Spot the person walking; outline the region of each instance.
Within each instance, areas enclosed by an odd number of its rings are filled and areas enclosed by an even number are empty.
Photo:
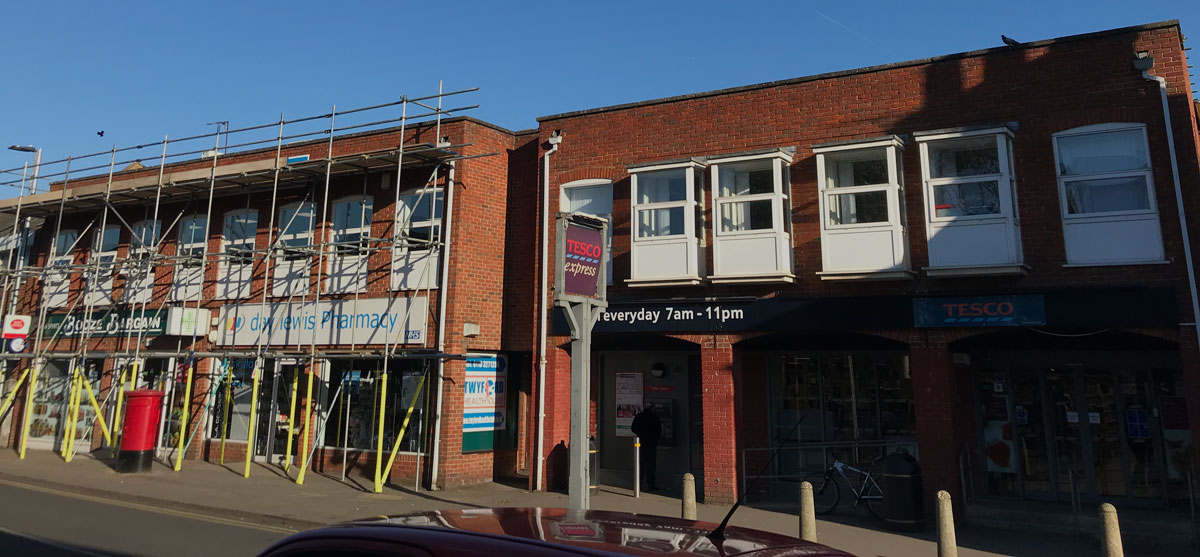
[[[639,454],[641,465],[641,480],[642,488],[646,491],[658,491],[656,480],[656,466],[657,446],[661,433],[661,423],[659,417],[648,404],[644,409],[635,416],[630,429],[640,440]]]

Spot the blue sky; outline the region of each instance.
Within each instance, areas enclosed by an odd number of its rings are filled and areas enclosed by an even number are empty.
[[[390,101],[404,94],[419,96],[435,92],[440,78],[448,91],[479,86],[481,90],[455,102],[481,105],[469,114],[514,130],[533,127],[542,115],[998,46],[1002,33],[1025,42],[1169,19],[1180,19],[1184,32],[1200,35],[1200,0],[1156,0],[1109,2],[1105,0],[972,2],[956,1],[636,2],[357,2],[177,2],[63,2],[8,2],[0,11],[0,146],[33,144],[45,149],[45,160],[158,141],[167,133],[174,137],[211,133],[210,121],[227,120],[235,128],[274,121],[283,111],[289,118]],[[0,148],[0,169],[16,168],[33,157]]]

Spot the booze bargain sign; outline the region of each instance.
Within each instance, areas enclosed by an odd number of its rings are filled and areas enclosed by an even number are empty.
[[[566,294],[592,297],[596,297],[600,270],[603,266],[604,250],[604,236],[600,230],[568,222],[565,228],[563,271],[563,287]]]

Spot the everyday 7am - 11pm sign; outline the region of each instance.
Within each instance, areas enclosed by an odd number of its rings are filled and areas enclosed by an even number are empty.
[[[917,298],[913,299],[913,317],[915,327],[983,327],[1045,325],[1045,307],[1042,295],[1006,295],[1000,296]]]

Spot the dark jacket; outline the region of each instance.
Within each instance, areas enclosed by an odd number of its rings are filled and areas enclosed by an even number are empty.
[[[661,436],[661,426],[660,419],[650,406],[646,406],[640,413],[636,415],[631,425],[631,431],[640,438],[642,443],[651,444],[656,444]]]

